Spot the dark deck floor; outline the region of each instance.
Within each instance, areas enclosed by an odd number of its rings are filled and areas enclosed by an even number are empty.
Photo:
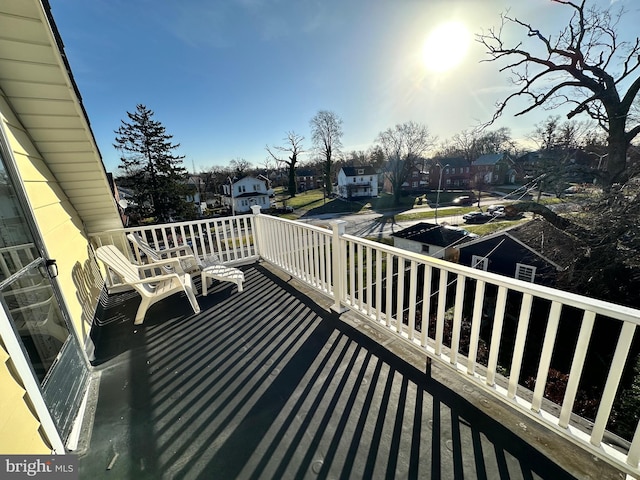
[[[134,327],[130,321],[139,301],[129,293],[108,299],[103,325],[93,334],[96,341],[95,361],[101,374],[93,423],[87,429],[86,451],[80,453],[80,479],[191,479],[398,478],[561,479],[574,478],[502,425],[494,421],[455,392],[397,356],[316,303],[257,263],[245,268],[246,288],[241,294],[232,283],[215,284],[209,297],[197,296],[203,312],[192,316],[186,298],[172,297],[151,308],[142,327]]]

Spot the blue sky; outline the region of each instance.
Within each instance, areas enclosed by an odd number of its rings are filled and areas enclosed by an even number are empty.
[[[444,72],[429,71],[423,60],[423,45],[428,34],[443,22],[460,21],[472,34],[499,24],[499,14],[511,6],[511,13],[556,33],[569,11],[546,0],[325,0],[50,0],[52,11],[107,169],[116,173],[119,155],[113,147],[114,131],[139,102],[152,109],[180,147],[177,153],[185,156],[185,167],[201,171],[216,165],[227,166],[233,158],[243,158],[258,166],[268,157],[264,145],[279,145],[290,129],[305,137],[304,148],[311,149],[309,121],[318,110],[333,110],[343,121],[344,151],[365,150],[374,144],[378,133],[398,123],[413,121],[427,125],[441,140],[491,118],[495,103],[511,89],[507,75],[498,73],[498,64],[479,62],[485,57],[482,47],[473,41],[460,65]],[[515,104],[495,126],[509,126],[515,138],[524,138],[538,120],[562,111],[545,111],[514,119]],[[627,25],[638,25],[640,6],[631,0],[617,0],[630,11],[624,19]],[[597,0],[603,6],[610,0]]]

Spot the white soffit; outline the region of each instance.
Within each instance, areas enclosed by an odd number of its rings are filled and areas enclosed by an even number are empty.
[[[41,157],[58,181],[70,201],[81,217],[89,233],[93,233],[122,226],[103,164],[73,79],[65,61],[62,45],[54,26],[50,24],[48,3],[37,0],[0,0],[0,87],[19,123],[16,127],[24,129],[35,145]]]

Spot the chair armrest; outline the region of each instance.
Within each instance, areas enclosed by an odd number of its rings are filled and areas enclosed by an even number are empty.
[[[182,283],[186,283],[180,279],[181,275],[174,273],[170,274],[166,274],[149,277],[135,281],[131,282],[127,282],[127,284],[131,285],[144,284],[157,283],[160,281],[176,278]],[[185,274],[184,276],[189,275]]]
[[[184,255],[177,255],[180,256],[194,255],[192,248],[188,245],[187,244],[183,244],[178,246],[166,248],[160,249],[162,250],[157,250],[158,254],[162,255],[165,254],[169,254],[182,251],[184,251],[187,253]]]
[[[154,261],[150,263],[142,265],[137,265],[139,271],[160,268],[165,266],[169,266],[175,270],[175,273],[182,274],[186,273],[183,268],[179,257],[173,257],[171,258]]]

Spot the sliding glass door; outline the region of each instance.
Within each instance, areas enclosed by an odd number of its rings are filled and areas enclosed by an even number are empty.
[[[72,332],[55,280],[55,264],[44,256],[44,249],[35,229],[32,217],[21,198],[7,161],[6,154],[0,148],[0,302],[11,321],[15,332],[32,367],[32,373],[37,379],[41,387],[42,394],[57,425],[61,437],[65,440],[70,431],[88,381],[88,367],[77,340]],[[19,372],[23,375],[31,372]]]

